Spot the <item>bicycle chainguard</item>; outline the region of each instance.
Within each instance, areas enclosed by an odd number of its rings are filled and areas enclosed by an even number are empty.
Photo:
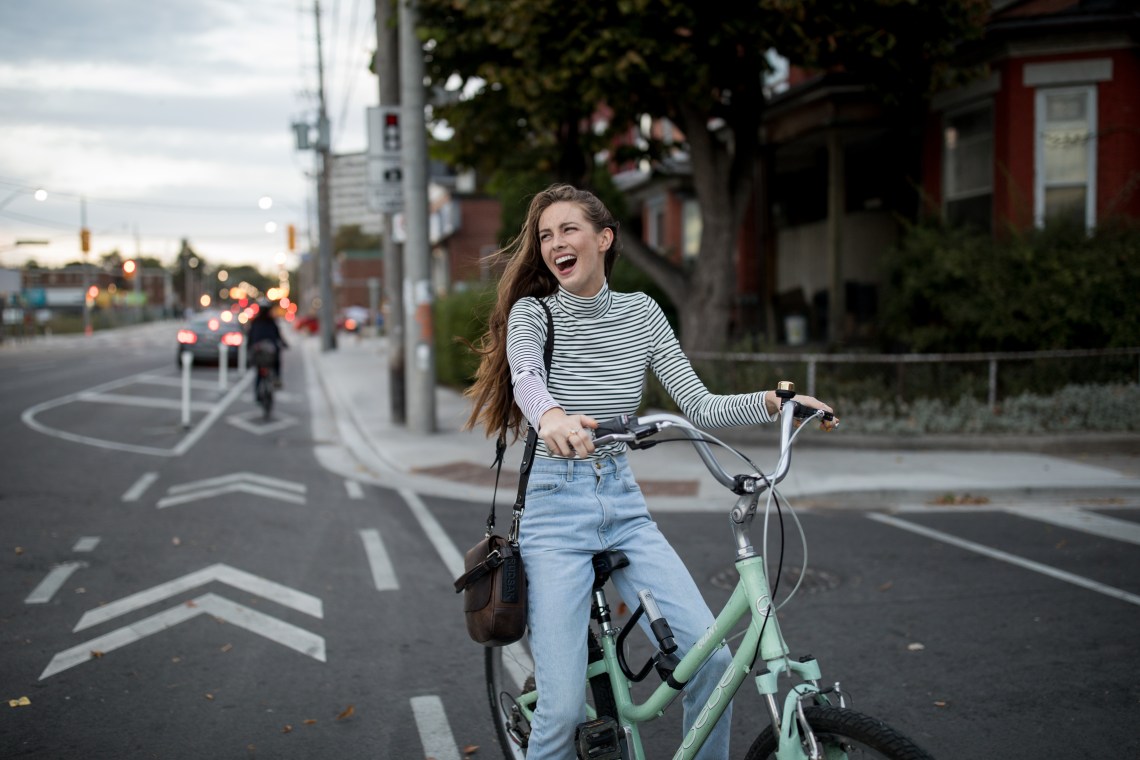
[[[575,747],[577,760],[621,760],[620,733],[617,722],[611,717],[606,716],[579,724],[575,731]]]

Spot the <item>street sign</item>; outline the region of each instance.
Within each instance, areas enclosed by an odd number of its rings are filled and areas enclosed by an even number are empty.
[[[367,200],[370,210],[385,213],[397,213],[403,209],[402,163],[402,139],[400,109],[396,107],[381,107],[370,107],[367,112],[368,141]]]

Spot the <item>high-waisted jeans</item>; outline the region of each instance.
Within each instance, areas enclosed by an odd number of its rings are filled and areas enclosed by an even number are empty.
[[[591,460],[568,460],[537,457],[532,467],[520,531],[520,544],[528,578],[529,640],[536,668],[536,683],[541,695],[533,721],[527,760],[574,760],[573,738],[576,725],[586,720],[583,701],[594,553],[618,548],[630,559],[629,567],[615,572],[611,578],[624,601],[636,608],[638,590],[650,589],[673,631],[682,657],[712,624],[714,619],[691,575],[649,515],[646,504],[624,454]],[[727,647],[721,647],[682,692],[684,731],[688,730],[731,660]],[[699,754],[700,760],[725,760],[728,756],[730,707]]]

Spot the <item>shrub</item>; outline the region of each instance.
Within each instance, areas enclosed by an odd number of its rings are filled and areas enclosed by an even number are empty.
[[[1121,223],[1104,225],[1089,236],[1082,228],[1062,225],[1015,235],[1006,240],[967,230],[925,225],[909,227],[899,245],[884,256],[884,289],[879,330],[889,348],[921,352],[943,352],[1140,346],[1140,300],[1134,296],[1140,286],[1140,227]]]
[[[471,286],[439,299],[434,303],[434,342],[437,382],[460,390],[471,383],[478,365],[478,357],[468,345],[474,345],[486,330],[488,314],[494,303],[495,292],[493,284]]]

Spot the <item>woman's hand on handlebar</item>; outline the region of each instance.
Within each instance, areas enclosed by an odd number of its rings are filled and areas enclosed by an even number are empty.
[[[825,411],[825,415],[821,418],[820,429],[824,431],[834,430],[838,426],[839,420],[830,406],[811,396],[797,394],[790,400],[796,403],[803,410],[803,414],[798,413],[793,423],[798,428],[802,423],[801,417],[807,417],[819,410]],[[783,404],[781,400],[776,398],[777,403]]]
[[[586,415],[577,414],[567,415],[561,408],[555,407],[544,412],[539,422],[539,434],[549,451],[555,455],[570,458],[585,458],[595,450],[592,434],[588,431],[598,427],[597,421]]]

